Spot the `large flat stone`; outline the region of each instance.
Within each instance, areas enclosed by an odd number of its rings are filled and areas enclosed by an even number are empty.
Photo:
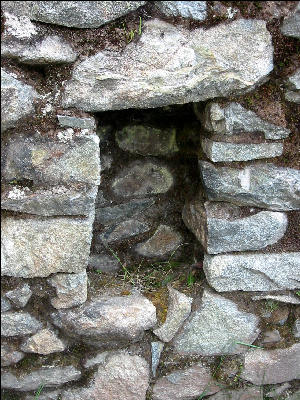
[[[112,347],[119,347],[130,342],[135,342],[141,339],[145,330],[152,328],[156,322],[156,309],[149,300],[142,296],[130,295],[132,296],[101,297],[79,307],[66,310],[61,310],[52,314],[53,322],[59,327],[68,335],[74,337],[80,337],[81,340],[99,347],[111,346]]]
[[[1,336],[22,336],[35,333],[42,328],[42,323],[28,313],[24,312],[17,312],[9,311],[1,314]]]
[[[298,3],[294,11],[289,17],[285,18],[283,22],[281,27],[281,31],[284,35],[289,36],[300,39],[300,3]]]
[[[39,95],[33,87],[20,81],[15,74],[9,72],[2,68],[1,69],[1,132],[13,127],[16,127],[19,120],[34,113],[34,101],[39,99]]]
[[[208,356],[226,354],[237,354],[242,353],[248,350],[247,346],[241,345],[237,343],[245,343],[250,344],[254,342],[260,332],[258,328],[259,320],[255,315],[240,311],[235,303],[205,289],[202,299],[201,305],[196,311],[192,312],[190,316],[184,324],[182,329],[172,342],[174,346],[175,351],[184,355],[204,355]]]
[[[207,280],[212,287],[218,291],[222,292],[238,290],[249,291],[271,291],[300,288],[300,253],[274,253],[226,254],[213,256],[205,255],[203,266]]]
[[[139,221],[135,219],[129,219],[110,226],[105,229],[101,234],[97,236],[96,240],[102,243],[106,244],[124,239],[128,239],[132,237],[146,232],[150,230],[151,226],[145,222]]]
[[[286,231],[288,222],[286,214],[278,212],[268,211],[262,211],[247,217],[239,217],[242,213],[242,208],[226,203],[218,202],[207,202],[203,203],[202,199],[196,198],[185,204],[182,216],[187,227],[193,232],[204,248],[210,254],[216,254],[234,251],[255,250],[261,249],[280,240],[284,235]]]
[[[35,334],[29,338],[21,345],[20,349],[25,352],[30,353],[35,353],[47,355],[56,352],[61,352],[65,350],[65,344],[58,338],[54,332],[48,329],[43,329]]]
[[[299,368],[300,362],[300,343],[297,343],[292,346],[284,349],[268,350],[270,351],[257,349],[245,354],[244,367],[241,376],[241,378],[254,384],[258,385],[275,384],[300,379],[300,372]]]
[[[246,205],[253,206],[275,210],[296,210],[300,209],[300,171],[295,169],[290,168],[278,167],[270,163],[264,164],[258,164],[247,166],[241,169],[225,167],[216,167],[210,163],[205,161],[199,161],[201,176],[206,194],[210,200],[219,201],[228,201],[238,205]]]
[[[16,218],[7,216],[9,217],[3,217],[1,227],[1,238],[2,244],[1,255],[1,274],[9,276],[28,278],[39,277],[46,277],[53,273],[62,272],[71,272],[75,273],[80,272],[86,268],[88,261],[92,236],[92,231],[93,217],[85,218],[65,218],[61,217],[55,218],[24,218],[20,217]]]
[[[206,1],[156,1],[155,4],[156,8],[164,15],[170,17],[177,17],[190,18],[198,21],[202,21],[206,19],[207,15],[207,8]]]
[[[240,19],[227,24],[220,24],[205,30],[201,28],[190,31],[153,18],[143,24],[143,31],[137,43],[132,42],[121,52],[102,51],[86,59],[74,68],[72,79],[66,83],[62,104],[65,108],[74,107],[88,111],[101,111],[134,108],[153,108],[173,104],[181,104],[206,100],[210,98],[227,96],[231,94],[247,92],[265,81],[268,74],[273,69],[271,36],[267,30],[265,21]]]

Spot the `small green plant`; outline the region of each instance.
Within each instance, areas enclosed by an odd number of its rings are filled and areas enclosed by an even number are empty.
[[[266,307],[267,311],[272,312],[278,309],[279,306],[277,302],[272,300],[267,300],[266,303]]]
[[[300,291],[296,291],[296,296],[297,294],[300,298]]]
[[[138,30],[134,29],[128,30],[127,27],[123,21],[122,25],[127,41],[127,43],[129,43],[134,39],[135,35],[136,34],[141,35],[142,33],[142,19],[143,18],[139,17],[139,25]]]
[[[263,349],[263,347],[258,346],[242,342],[236,342],[236,344],[242,345],[252,348]]]
[[[44,385],[42,384],[41,384],[38,389],[36,393],[35,394],[34,400],[37,400],[39,397],[43,389]]]
[[[193,286],[193,285],[195,282],[195,278],[193,274],[191,273],[193,272],[189,272],[187,279],[187,284],[189,287]]]
[[[96,271],[100,276],[102,273],[103,272],[99,269],[97,269]]]

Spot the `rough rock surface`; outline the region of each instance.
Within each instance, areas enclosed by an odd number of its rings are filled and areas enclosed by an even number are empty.
[[[112,189],[116,195],[124,197],[138,197],[148,195],[154,195],[167,192],[173,186],[173,178],[167,167],[150,161],[143,162],[138,161],[131,164],[127,167],[117,176],[112,184]]]
[[[187,369],[175,371],[163,377],[158,379],[153,388],[153,400],[190,400],[195,399],[202,395],[204,391],[206,395],[212,394],[218,392],[220,388],[216,381],[212,377],[209,370],[200,363],[198,363]]]
[[[287,382],[279,386],[275,387],[273,387],[270,391],[266,393],[266,397],[268,397],[278,399],[280,400],[280,396],[283,395],[284,392],[291,387],[290,383]],[[293,397],[292,396],[288,396],[289,400]]]
[[[131,219],[112,225],[107,228],[100,234],[96,240],[98,239],[105,244],[132,237],[146,232],[150,230],[151,226],[145,222],[139,221],[135,219]]]
[[[258,325],[259,320],[255,315],[245,312],[239,311],[235,303],[205,289],[202,299],[201,305],[196,311],[192,312],[190,316],[184,324],[182,329],[173,341],[175,351],[180,354],[193,355],[239,354],[247,351],[247,347],[237,343],[239,342],[251,344],[257,337],[259,333]]]
[[[8,129],[16,126],[20,119],[28,116],[34,112],[34,100],[36,100],[40,97],[33,87],[20,81],[15,74],[9,72],[1,68],[1,133]]]
[[[164,343],[159,341],[155,342],[151,342],[151,368],[153,377],[157,376],[156,375],[156,371],[160,361],[161,354],[163,350],[164,346]]]
[[[176,128],[171,128],[161,129],[143,125],[127,125],[116,133],[116,140],[120,148],[124,150],[133,153],[144,155],[162,156],[171,155],[179,151],[176,142]]]
[[[298,69],[293,75],[289,76],[286,82],[286,90],[284,94],[287,101],[294,102],[298,104],[300,104],[300,69]]]
[[[24,353],[17,350],[16,346],[12,344],[1,341],[1,367],[9,366],[15,364],[24,358]]]
[[[254,350],[245,354],[244,368],[241,375],[241,378],[257,385],[275,384],[293,380],[296,379],[300,379],[300,372],[299,368],[300,362],[300,343],[297,343],[292,346],[284,349],[269,350],[269,351],[257,349]]]
[[[281,338],[280,334],[278,330],[274,330],[272,331],[268,331],[264,332],[263,338],[262,340],[262,344],[276,343],[280,341],[281,339]]]
[[[241,218],[242,209],[236,206],[220,202],[207,202],[203,203],[202,199],[196,198],[185,204],[182,216],[186,225],[195,235],[205,249],[210,254],[216,254],[225,252],[251,250],[258,250],[275,243],[283,237],[286,231],[288,221],[287,216],[283,213],[268,211],[262,211],[250,216]]]
[[[149,238],[146,242],[140,243],[135,246],[135,251],[140,255],[146,257],[163,257],[177,250],[183,242],[181,235],[170,227],[166,225],[159,225],[159,226],[151,238]]]
[[[260,387],[256,386],[251,386],[242,389],[232,390],[223,390],[209,397],[210,400],[262,400],[262,391]]]
[[[155,4],[156,8],[164,15],[170,17],[179,17],[190,18],[196,20],[201,21],[205,20],[207,15],[206,8],[207,8],[206,1],[156,1]]]
[[[135,10],[146,3],[145,1],[87,1],[83,2],[79,1],[62,1],[58,3],[57,1],[20,1],[18,5],[11,1],[3,1],[2,8],[6,11],[16,15],[26,15],[32,20],[39,21],[52,24],[78,28],[96,28],[104,24],[114,20],[130,12]]]
[[[294,295],[290,292],[291,293],[283,294],[262,294],[254,296],[250,299],[255,300],[274,300],[278,302],[280,302],[292,304],[300,304],[300,297],[295,295]]]
[[[51,299],[51,303],[53,307],[57,309],[74,307],[84,303],[87,299],[87,283],[88,283],[86,270],[78,273],[70,274],[57,274],[47,280],[52,286],[56,288],[57,297]]]
[[[38,396],[38,400],[58,400],[61,393],[61,390],[50,390],[44,389],[46,390],[42,390],[41,394]],[[27,395],[24,400],[36,400],[36,396],[34,395]]]
[[[281,156],[283,152],[283,143],[257,143],[259,144],[249,143],[244,144],[236,143],[229,143],[225,142],[215,141],[206,138],[201,141],[203,151],[211,161],[216,162],[246,161],[250,160],[267,158],[271,158]]]
[[[197,105],[195,109],[196,114],[202,121],[206,130],[222,135],[227,135],[232,136],[241,133],[256,133],[260,132],[264,133],[266,139],[282,139],[288,137],[290,133],[290,130],[276,125],[262,119],[254,112],[243,107],[238,103],[231,102],[224,107],[217,103],[209,103],[206,107],[203,115],[197,112]]]
[[[4,312],[11,310],[12,307],[11,306],[10,302],[8,300],[1,296],[1,313]]]
[[[51,387],[55,388],[67,382],[77,380],[81,377],[81,372],[73,366],[65,366],[63,367],[54,366],[50,367],[44,367],[40,369],[28,373],[22,374],[18,376],[10,372],[3,372],[1,377],[2,379],[2,389],[11,389],[19,391],[32,391],[37,389],[41,386],[41,382],[43,382],[43,388]]]
[[[98,399],[105,400],[144,400],[146,396],[146,392],[149,384],[149,367],[145,359],[136,355],[130,355],[126,352],[120,353],[112,353],[107,355],[106,362],[100,366],[89,386],[85,388],[65,390],[62,394],[62,400],[76,400],[87,399],[94,400]]]
[[[91,254],[89,260],[88,265],[95,270],[98,271],[98,270],[105,273],[113,273],[119,270],[121,266],[118,260],[114,257],[103,254]]]
[[[295,322],[293,328],[293,334],[295,338],[300,338],[300,319],[298,318]]]
[[[241,169],[225,167],[216,167],[210,163],[205,161],[199,161],[202,180],[209,200],[220,201],[228,201],[238,205],[246,205],[278,210],[296,210],[300,209],[300,171],[295,169],[279,167],[269,163],[265,164],[256,164],[245,167]]]
[[[17,218],[9,217],[3,217],[1,227],[2,253],[1,260],[1,274],[10,276],[27,278],[38,277],[46,277],[53,273],[62,272],[71,272],[76,273],[81,271],[87,266],[92,236],[93,217],[84,219],[78,218],[66,218],[60,217],[52,219],[40,218]]]
[[[28,313],[24,312],[17,312],[9,311],[1,314],[1,336],[21,336],[29,334],[35,334],[38,330],[42,328],[42,323]]]
[[[84,362],[83,364],[84,368],[91,368],[95,366],[96,365],[103,364],[101,365],[105,364],[107,355],[111,354],[110,353],[109,351],[104,351],[96,354],[91,357],[87,357]]]
[[[164,342],[168,342],[172,340],[178,330],[189,315],[191,311],[191,306],[193,299],[176,290],[169,286],[168,288],[169,296],[169,302],[167,315],[166,320],[163,325],[159,328],[152,332],[157,336]]]
[[[21,345],[20,349],[26,353],[32,353],[45,354],[43,355],[50,354],[56,352],[60,352],[65,350],[65,344],[57,337],[55,333],[48,329],[43,329],[32,336],[28,339]]]
[[[298,3],[293,14],[290,16],[284,19],[283,23],[281,27],[281,31],[284,35],[294,37],[299,39],[300,37],[300,3]]]
[[[79,337],[84,341],[99,347],[110,346],[119,346],[140,340],[145,330],[152,328],[156,322],[156,310],[152,303],[143,296],[131,295],[132,296],[101,297],[79,307],[68,310],[62,310],[52,314],[53,322],[66,333],[71,336]]]
[[[143,31],[137,43],[131,42],[123,52],[102,51],[88,58],[75,67],[70,81],[66,84],[62,103],[63,107],[75,107],[90,112],[134,108],[153,108],[173,104],[180,104],[206,100],[211,98],[249,91],[262,83],[273,67],[271,37],[267,30],[265,21],[240,19],[227,24],[220,24],[205,30],[200,28],[190,32],[154,18],[143,24]]]
[[[240,290],[247,291],[266,291],[292,289],[300,288],[300,253],[296,252],[292,253],[270,253],[264,254],[260,253],[240,254],[226,254],[213,256],[205,255],[203,266],[206,277],[210,285],[219,292]]]
[[[61,127],[67,127],[83,129],[88,129],[92,131],[96,131],[96,123],[94,118],[92,117],[78,117],[58,114],[57,116],[58,122]]]
[[[18,308],[23,308],[28,302],[32,294],[30,287],[27,283],[24,284],[19,286],[13,290],[6,292],[6,297]]]

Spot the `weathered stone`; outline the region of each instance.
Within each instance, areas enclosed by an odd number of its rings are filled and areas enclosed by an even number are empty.
[[[138,200],[133,200],[127,203],[122,204],[110,207],[100,208],[96,208],[95,222],[104,225],[109,225],[112,223],[117,223],[123,221],[143,212],[148,208],[155,204],[155,199],[136,199]]]
[[[60,398],[61,390],[42,390],[41,394],[38,396],[38,400],[59,400]],[[33,395],[27,395],[24,400],[36,400],[36,396],[35,394]]]
[[[216,162],[246,161],[250,160],[268,158],[277,157],[283,154],[283,143],[233,143],[214,141],[207,138],[203,138],[201,142],[202,148],[204,152],[211,161]]]
[[[100,212],[99,210],[98,212],[98,208],[102,207],[108,204],[110,202],[104,197],[104,193],[103,190],[98,190],[98,191],[95,204],[95,211],[97,216]]]
[[[150,195],[154,195],[167,192],[173,186],[173,177],[167,167],[150,161],[143,162],[138,161],[131,164],[122,171],[115,179],[112,185],[112,189],[116,195],[124,197],[130,197]]]
[[[65,350],[65,344],[57,337],[55,333],[48,329],[43,329],[32,336],[28,339],[21,345],[20,349],[26,353],[32,353],[45,354],[43,355],[50,354],[56,352],[60,352]]]
[[[15,345],[1,341],[1,367],[9,366],[15,364],[24,358],[24,353],[18,351]]]
[[[40,97],[33,87],[18,80],[16,75],[1,68],[1,133],[8,129],[16,126],[20,119],[28,116],[34,112],[34,100],[36,100]]]
[[[280,302],[292,304],[300,304],[300,298],[296,296],[291,293],[287,293],[289,294],[277,294],[279,295],[273,294],[262,294],[254,296],[251,299],[255,301],[258,300],[274,300],[278,302]]]
[[[299,338],[300,338],[300,319],[297,319],[294,324],[293,329],[293,333],[294,337]]]
[[[286,90],[284,94],[287,101],[294,102],[298,104],[300,104],[300,69],[298,69],[294,74],[289,77],[288,78],[286,82]]]
[[[262,341],[262,345],[263,344],[275,343],[280,342],[281,338],[280,334],[278,330],[274,330],[272,331],[268,331],[264,332],[264,333]]]
[[[205,191],[209,200],[220,201],[228,201],[238,205],[245,205],[254,206],[276,210],[296,210],[300,209],[300,171],[295,169],[289,168],[278,167],[271,163],[250,165],[241,169],[225,167],[216,167],[209,162],[199,161],[201,175]]]
[[[146,257],[162,257],[166,256],[172,252],[174,252],[182,245],[183,241],[181,235],[170,227],[166,225],[159,225],[159,226],[151,238],[149,238],[146,242],[140,243],[135,246],[135,251],[140,255]]]
[[[293,393],[293,394],[288,397],[288,400],[299,400],[300,398],[300,390],[297,391]]]
[[[4,312],[11,310],[12,307],[11,306],[10,302],[8,300],[1,296],[1,313]]]
[[[95,134],[84,134],[84,132],[76,136],[72,127],[57,133],[56,139],[45,139],[41,135],[29,136],[21,135],[11,138],[3,150],[4,160],[5,160],[2,172],[6,182],[25,179],[30,180],[37,184],[58,185],[82,184],[99,185],[100,177],[99,137]]]
[[[145,330],[152,328],[156,322],[156,310],[152,303],[144,297],[135,295],[129,296],[101,297],[79,307],[68,310],[62,310],[52,314],[53,322],[70,336],[80,337],[84,341],[92,344],[98,347],[110,346],[119,347],[130,342],[135,342],[141,339]]]
[[[190,400],[195,399],[204,394],[207,395],[215,393],[219,391],[220,387],[211,375],[209,370],[200,363],[198,363],[187,369],[175,371],[163,377],[158,379],[153,388],[153,400]]]
[[[241,378],[257,385],[264,384],[262,385],[280,383],[296,379],[300,379],[300,372],[299,368],[300,362],[300,343],[297,343],[292,346],[284,349],[269,350],[269,351],[257,349],[254,350],[245,354],[244,368],[241,374]]]
[[[108,155],[103,155],[102,153],[101,158],[101,171],[103,171],[107,170],[111,168],[113,162],[113,158],[112,157]]]
[[[22,312],[15,312],[9,311],[1,314],[1,336],[21,336],[29,334],[35,334],[38,330],[42,328],[42,323],[28,313]]]
[[[109,255],[99,254],[91,254],[88,262],[89,266],[93,268],[94,270],[106,273],[113,273],[117,272],[120,268],[121,266],[119,262],[116,258],[108,256]]]
[[[3,372],[1,377],[2,379],[2,389],[12,389],[18,391],[32,391],[38,389],[41,385],[42,382],[44,388],[51,387],[55,388],[67,382],[77,380],[81,377],[81,372],[73,366],[66,366],[62,367],[54,366],[48,367],[44,366],[43,368],[28,373],[24,373],[20,375],[16,375],[10,372]]]
[[[18,15],[14,15],[9,12],[4,12],[5,21],[4,28],[4,32],[11,37],[22,39],[34,38],[39,33],[37,26],[30,21],[29,17],[25,15],[27,12],[22,13],[22,7],[25,8],[29,1],[19,1],[18,6],[22,6],[17,8],[21,11]],[[8,2],[6,1],[1,4],[1,8],[6,9],[8,3],[14,4],[13,0]],[[7,9],[11,12],[12,10]]]
[[[237,354],[242,353],[248,350],[247,346],[244,346],[238,343],[243,343],[252,344],[259,334],[258,324],[259,320],[255,315],[237,310],[237,305],[233,302],[209,291],[205,290],[202,299],[202,304],[197,310],[193,312],[184,324],[182,329],[173,342],[175,351],[181,354],[213,355],[226,354]]]
[[[87,275],[86,270],[78,273],[70,274],[58,274],[47,280],[51,285],[56,288],[57,297],[51,299],[51,303],[53,307],[57,309],[74,307],[84,303],[87,299]]]
[[[159,328],[153,331],[154,334],[160,338],[163,342],[167,342],[171,341],[183,323],[191,313],[191,307],[193,299],[168,286],[169,298],[169,303],[167,315],[166,320],[163,325]]]
[[[213,256],[205,255],[203,266],[205,274],[209,284],[216,290],[222,292],[239,290],[248,291],[270,291],[300,288],[300,253],[294,252],[289,253],[274,253],[226,254]]]
[[[126,151],[143,155],[164,156],[173,154],[179,150],[176,143],[176,128],[170,128],[162,129],[141,125],[130,125],[126,126],[116,133],[116,140],[120,148]]]
[[[246,387],[242,389],[232,390],[223,390],[209,397],[210,400],[262,400],[263,398],[262,394],[262,390],[260,387],[254,386],[250,386],[252,387]]]
[[[207,15],[206,8],[206,1],[156,1],[155,4],[156,8],[164,15],[170,17],[179,17],[190,18],[195,20],[202,21],[206,19]]]
[[[152,364],[152,374],[154,378],[156,375],[156,371],[159,364],[160,358],[162,352],[164,347],[164,343],[163,343],[159,341],[155,342],[151,342],[151,346]]]
[[[273,67],[271,36],[267,30],[265,21],[246,19],[240,19],[227,24],[220,24],[205,30],[201,28],[191,31],[186,30],[153,18],[143,24],[143,31],[137,43],[132,42],[121,52],[102,51],[88,58],[75,67],[70,81],[66,83],[62,105],[67,108],[74,107],[88,111],[101,111],[134,108],[154,108],[172,104],[184,104],[232,94],[246,92],[263,83]]]
[[[77,54],[65,40],[58,36],[49,36],[37,39],[34,42],[32,39],[19,41],[19,40],[5,35],[1,47],[1,57],[16,58],[19,62],[27,64],[36,65],[70,63],[74,62],[77,58]]]
[[[149,367],[145,359],[137,355],[130,355],[126,352],[108,354],[105,364],[100,366],[98,370],[95,374],[89,386],[85,388],[64,390],[62,394],[62,400],[100,399],[103,400],[144,400],[146,397],[146,393],[149,383]]]
[[[292,15],[284,19],[284,20],[281,27],[281,31],[284,35],[294,37],[299,39],[300,37],[300,3],[298,3]]]
[[[107,351],[103,351],[105,352],[101,352],[92,357],[86,359],[83,364],[84,368],[91,368],[95,366],[96,365],[103,364],[101,365],[105,364],[106,360],[106,358],[109,354],[111,352]]]
[[[288,306],[286,305],[281,305],[279,308],[277,305],[276,309],[272,311],[268,321],[269,323],[278,325],[283,326],[287,321],[289,316],[290,310]]]
[[[77,185],[74,187],[58,186],[54,186],[42,189],[35,187],[33,189],[25,186],[11,185],[7,185],[7,189],[2,191],[1,200],[1,208],[3,209],[43,216],[75,215],[80,216],[87,216],[94,211],[95,198],[98,190],[97,186],[85,185]]]
[[[97,239],[98,239],[105,244],[120,240],[126,239],[136,235],[144,233],[150,230],[152,228],[149,224],[134,219],[130,219],[125,221],[112,225],[107,228],[99,235]]]
[[[83,129],[88,129],[92,131],[95,131],[96,127],[96,123],[94,118],[90,117],[89,118],[79,117],[64,115],[57,115],[58,122],[61,127],[67,127]]]
[[[280,400],[280,396],[288,389],[292,386],[287,382],[278,387],[272,388],[267,394],[266,392],[266,397],[274,398]],[[287,398],[290,399],[290,396]]]
[[[27,304],[29,300],[32,295],[32,291],[30,290],[30,286],[26,283],[24,284],[19,286],[13,290],[6,292],[6,297],[18,308],[23,308]]]
[[[231,102],[227,105],[222,107],[217,103],[209,103],[206,107],[203,115],[199,113],[196,106],[195,111],[197,116],[203,122],[204,128],[210,132],[222,135],[228,135],[230,136],[242,133],[248,133],[252,132],[256,133],[260,132],[264,133],[266,139],[282,139],[288,137],[290,133],[290,130],[280,126],[278,126],[262,119],[254,112],[246,109],[239,104]]]
[[[77,273],[85,269],[88,261],[92,236],[92,231],[93,217],[87,218],[65,218],[61,217],[55,218],[17,218],[8,216],[2,218],[1,231],[2,250],[1,265],[1,274],[9,276],[28,278],[37,277],[46,277],[53,273],[62,272]]]
[[[186,225],[195,235],[205,249],[210,254],[216,254],[225,252],[249,250],[258,250],[275,243],[283,237],[286,231],[288,221],[287,216],[283,213],[268,211],[262,211],[250,216],[241,218],[239,216],[242,210],[235,206],[227,205],[226,203],[210,202],[203,203],[202,199],[196,198],[185,204],[182,216]]]

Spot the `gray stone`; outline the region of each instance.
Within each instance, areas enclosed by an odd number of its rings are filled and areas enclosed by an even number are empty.
[[[12,307],[11,306],[10,302],[8,300],[1,296],[1,313],[4,312],[11,310]]]
[[[201,175],[205,191],[209,200],[220,201],[228,201],[238,205],[246,205],[253,206],[275,210],[296,210],[300,209],[300,171],[295,169],[290,168],[278,167],[271,163],[250,165],[241,169],[225,167],[216,167],[209,162],[199,161]]]
[[[71,63],[75,61],[77,57],[76,53],[72,48],[65,40],[58,36],[49,36],[37,39],[34,42],[32,39],[19,41],[18,39],[5,36],[4,37],[1,48],[1,57],[16,58],[19,62],[27,64],[36,65],[58,64],[65,63]]]
[[[159,364],[160,358],[164,347],[164,343],[159,341],[155,342],[151,342],[151,358],[152,364],[151,362],[152,368],[152,374],[154,378],[156,375],[156,371]]]
[[[38,389],[41,385],[42,382],[44,388],[51,387],[55,388],[65,383],[80,379],[81,372],[73,366],[63,366],[65,367],[54,366],[48,367],[44,366],[43,368],[28,373],[24,373],[20,375],[16,375],[10,372],[3,372],[1,377],[2,379],[2,389],[12,389],[18,391],[32,391]]]
[[[119,196],[126,197],[144,196],[149,195],[154,195],[167,192],[173,186],[173,177],[167,167],[150,161],[140,162],[142,161],[136,161],[123,169],[114,180],[112,185],[112,189],[115,194]]]
[[[171,155],[179,151],[176,142],[176,128],[171,128],[161,129],[143,125],[130,125],[126,126],[116,133],[116,140],[120,148],[124,150],[133,153],[144,155],[162,156]]]
[[[61,390],[42,390],[41,394],[38,396],[38,400],[59,400],[60,398]],[[36,400],[36,395],[27,395],[24,400]]]
[[[277,387],[273,388],[270,392],[266,393],[266,397],[275,398],[275,399],[279,398],[278,400],[280,400],[280,397],[285,391],[291,387],[291,385],[287,382]],[[290,399],[290,396],[287,398]]]
[[[264,332],[263,338],[262,340],[262,344],[267,344],[272,343],[270,344],[280,342],[281,338],[280,334],[278,330],[274,330],[272,331],[268,331]]]
[[[149,366],[145,359],[137,355],[131,355],[126,352],[108,354],[105,364],[101,364],[98,370],[95,374],[88,387],[77,389],[71,389],[63,391],[61,400],[101,399],[102,400],[145,400],[149,382]]]
[[[42,323],[28,313],[24,312],[15,312],[9,311],[1,314],[1,336],[22,336],[35,333],[42,328]]]
[[[251,387],[246,387],[242,389],[232,390],[223,390],[209,397],[209,400],[263,400],[262,390],[260,387],[254,386],[249,386]]]
[[[259,320],[255,315],[240,311],[235,303],[205,289],[202,299],[201,305],[197,310],[193,312],[184,324],[182,329],[173,341],[175,351],[180,354],[193,355],[205,355],[236,354],[242,353],[248,350],[248,347],[240,344],[241,343],[252,344],[260,332],[258,328]]]
[[[82,184],[99,185],[100,181],[100,170],[99,139],[96,134],[85,134],[84,130],[77,135],[71,127],[66,130],[58,132],[55,139],[45,139],[41,135],[29,136],[21,135],[11,138],[3,150],[4,164],[2,171],[5,181],[9,182],[15,180],[27,179],[32,181],[36,184],[59,185],[71,185]]]
[[[151,226],[148,224],[134,219],[130,219],[110,226],[103,231],[98,237],[101,243],[107,244],[112,242],[129,238],[146,232],[150,230]]]
[[[82,272],[70,274],[57,274],[52,277],[48,281],[52,286],[56,288],[57,297],[51,299],[51,303],[53,307],[57,309],[74,307],[84,303],[87,299],[87,283],[88,283],[86,270],[83,270]]]
[[[159,11],[166,16],[171,17],[179,17],[190,18],[198,21],[202,21],[206,19],[207,15],[206,8],[207,8],[206,1],[156,1],[155,4]]]
[[[292,304],[300,304],[300,298],[296,296],[291,293],[287,293],[289,294],[277,294],[279,295],[273,294],[262,294],[254,296],[251,299],[255,301],[258,300],[273,300],[279,302],[287,303]]]
[[[73,215],[82,216],[87,216],[94,211],[95,200],[98,190],[97,186],[85,185],[77,185],[73,187],[61,186],[55,186],[44,188],[35,187],[31,188],[25,186],[11,185],[7,185],[7,189],[2,191],[1,200],[1,208],[14,211],[36,215],[45,216]]]
[[[107,170],[111,168],[113,162],[113,158],[111,156],[107,155],[101,155],[101,171],[103,171]]]
[[[216,290],[222,292],[239,290],[248,291],[271,291],[300,288],[300,253],[294,252],[288,253],[272,253],[226,254],[211,256],[205,254],[203,266],[205,274],[209,284]]]
[[[1,367],[9,366],[15,364],[24,358],[24,353],[18,351],[15,345],[1,341]]]
[[[146,242],[138,243],[135,247],[135,251],[140,255],[146,257],[164,257],[171,253],[176,251],[183,243],[183,240],[180,234],[167,225],[159,225],[153,236],[149,238]]]
[[[207,395],[215,393],[220,390],[220,386],[213,378],[208,368],[204,367],[200,362],[187,369],[175,371],[163,377],[158,379],[153,388],[153,400],[193,400],[204,394]]]
[[[271,35],[267,30],[265,21],[249,19],[241,19],[225,24],[220,24],[207,29],[199,28],[192,31],[172,25],[157,19],[152,19],[143,23],[143,30],[138,42],[132,42],[121,52],[104,50],[84,60],[74,68],[71,80],[66,83],[62,103],[65,108],[74,107],[92,112],[133,108],[154,108],[174,104],[181,104],[205,100],[216,97],[225,97],[231,94],[244,93],[263,83],[269,73],[273,69]]]
[[[196,106],[195,112],[204,124],[204,128],[210,132],[213,132],[220,135],[228,135],[230,136],[242,133],[256,133],[260,132],[264,133],[266,139],[282,139],[288,137],[290,133],[290,130],[276,125],[262,119],[252,111],[244,108],[238,103],[231,102],[227,105],[222,107],[217,103],[209,103],[206,107],[203,115],[200,116]]]
[[[21,345],[20,349],[26,353],[36,353],[46,355],[51,353],[64,351],[66,346],[56,335],[55,333],[48,329],[43,329],[32,336],[28,339]]]
[[[24,83],[18,79],[16,75],[1,68],[1,133],[10,128],[16,127],[18,122],[23,118],[28,116],[34,113],[34,101],[40,97],[33,87]]]
[[[195,235],[205,249],[210,254],[216,254],[225,252],[249,250],[258,250],[277,242],[283,237],[286,231],[288,222],[286,214],[277,212],[267,211],[262,211],[250,216],[241,218],[236,216],[237,211],[240,215],[242,210],[235,206],[230,206],[225,203],[211,202],[207,202],[203,203],[202,199],[196,198],[185,204],[182,216],[186,225]]]
[[[191,312],[191,307],[193,299],[168,286],[169,298],[169,302],[166,320],[163,325],[159,328],[154,330],[153,332],[157,337],[164,342],[168,342],[171,341],[179,329],[190,314]]]
[[[104,365],[106,361],[106,357],[111,353],[108,351],[103,351],[105,352],[101,352],[92,357],[86,359],[83,364],[84,368],[91,368],[95,366],[100,364]]]
[[[258,159],[271,158],[281,156],[283,152],[283,143],[260,143],[256,144],[252,143],[231,143],[209,140],[211,139],[204,138],[201,142],[202,148],[204,152],[211,161],[216,162],[246,161],[251,160]]]
[[[156,310],[152,303],[143,296],[135,295],[130,296],[100,297],[79,307],[68,310],[61,310],[51,315],[55,324],[71,337],[79,337],[85,342],[90,343],[98,347],[103,347],[108,346],[115,347],[119,347],[130,342],[135,342],[141,339],[145,330],[152,328],[156,322]]]
[[[300,3],[298,3],[292,15],[284,19],[284,20],[281,27],[281,31],[283,35],[294,37],[299,39],[300,37]]]
[[[286,89],[284,94],[287,101],[294,102],[298,104],[300,104],[300,67],[296,72],[287,79],[286,84]]]
[[[292,346],[287,348],[266,351],[268,350],[253,349],[254,350],[245,354],[244,368],[241,374],[241,378],[257,385],[276,384],[294,380],[295,379],[300,379],[300,372],[299,368],[300,362],[300,343],[297,343]]]
[[[20,218],[7,216],[2,218],[1,231],[2,250],[1,263],[1,274],[9,276],[28,278],[39,277],[46,277],[53,273],[61,272],[76,273],[80,272],[87,266],[92,238],[92,231],[93,217],[87,218],[69,218],[63,217],[51,218]]]
[[[98,191],[96,198],[95,207],[96,217],[100,212],[99,210],[98,212],[98,208],[102,207],[108,204],[110,202],[104,197],[104,193],[103,190],[98,190]]]
[[[148,208],[155,204],[155,199],[136,199],[138,200],[133,200],[127,203],[122,204],[110,207],[100,208],[96,208],[95,218],[95,222],[104,225],[110,225],[111,223],[115,223],[123,221],[143,212]]]
[[[3,10],[7,8],[8,12],[4,11],[5,22],[4,26],[3,37],[6,33],[10,38],[16,38],[24,40],[29,39],[34,39],[39,34],[39,30],[37,26],[30,21],[29,17],[24,14],[28,14],[25,9],[29,2],[27,1],[21,1],[17,3],[19,7],[15,7],[16,11],[20,11],[16,16],[14,12],[11,14],[7,6],[7,3],[11,3],[12,5],[16,6],[13,1],[8,2],[6,1],[0,4]]]
[[[87,118],[83,117],[79,117],[64,115],[57,115],[58,122],[61,127],[67,127],[83,129],[88,129],[92,131],[95,131],[96,127],[96,123],[94,118],[92,117]]]
[[[295,338],[300,338],[300,319],[298,318],[295,322],[293,328],[293,334]]]
[[[30,287],[26,282],[25,284],[18,286],[16,289],[6,292],[6,297],[18,308],[23,308],[27,304],[29,300],[32,295],[32,290],[31,292]]]
[[[288,400],[299,400],[300,398],[300,390],[297,391],[293,393],[293,394],[288,397]]]
[[[121,266],[119,262],[116,258],[108,256],[109,255],[99,254],[91,254],[88,262],[89,266],[93,268],[94,270],[106,273],[113,273],[117,272],[120,268]]]

